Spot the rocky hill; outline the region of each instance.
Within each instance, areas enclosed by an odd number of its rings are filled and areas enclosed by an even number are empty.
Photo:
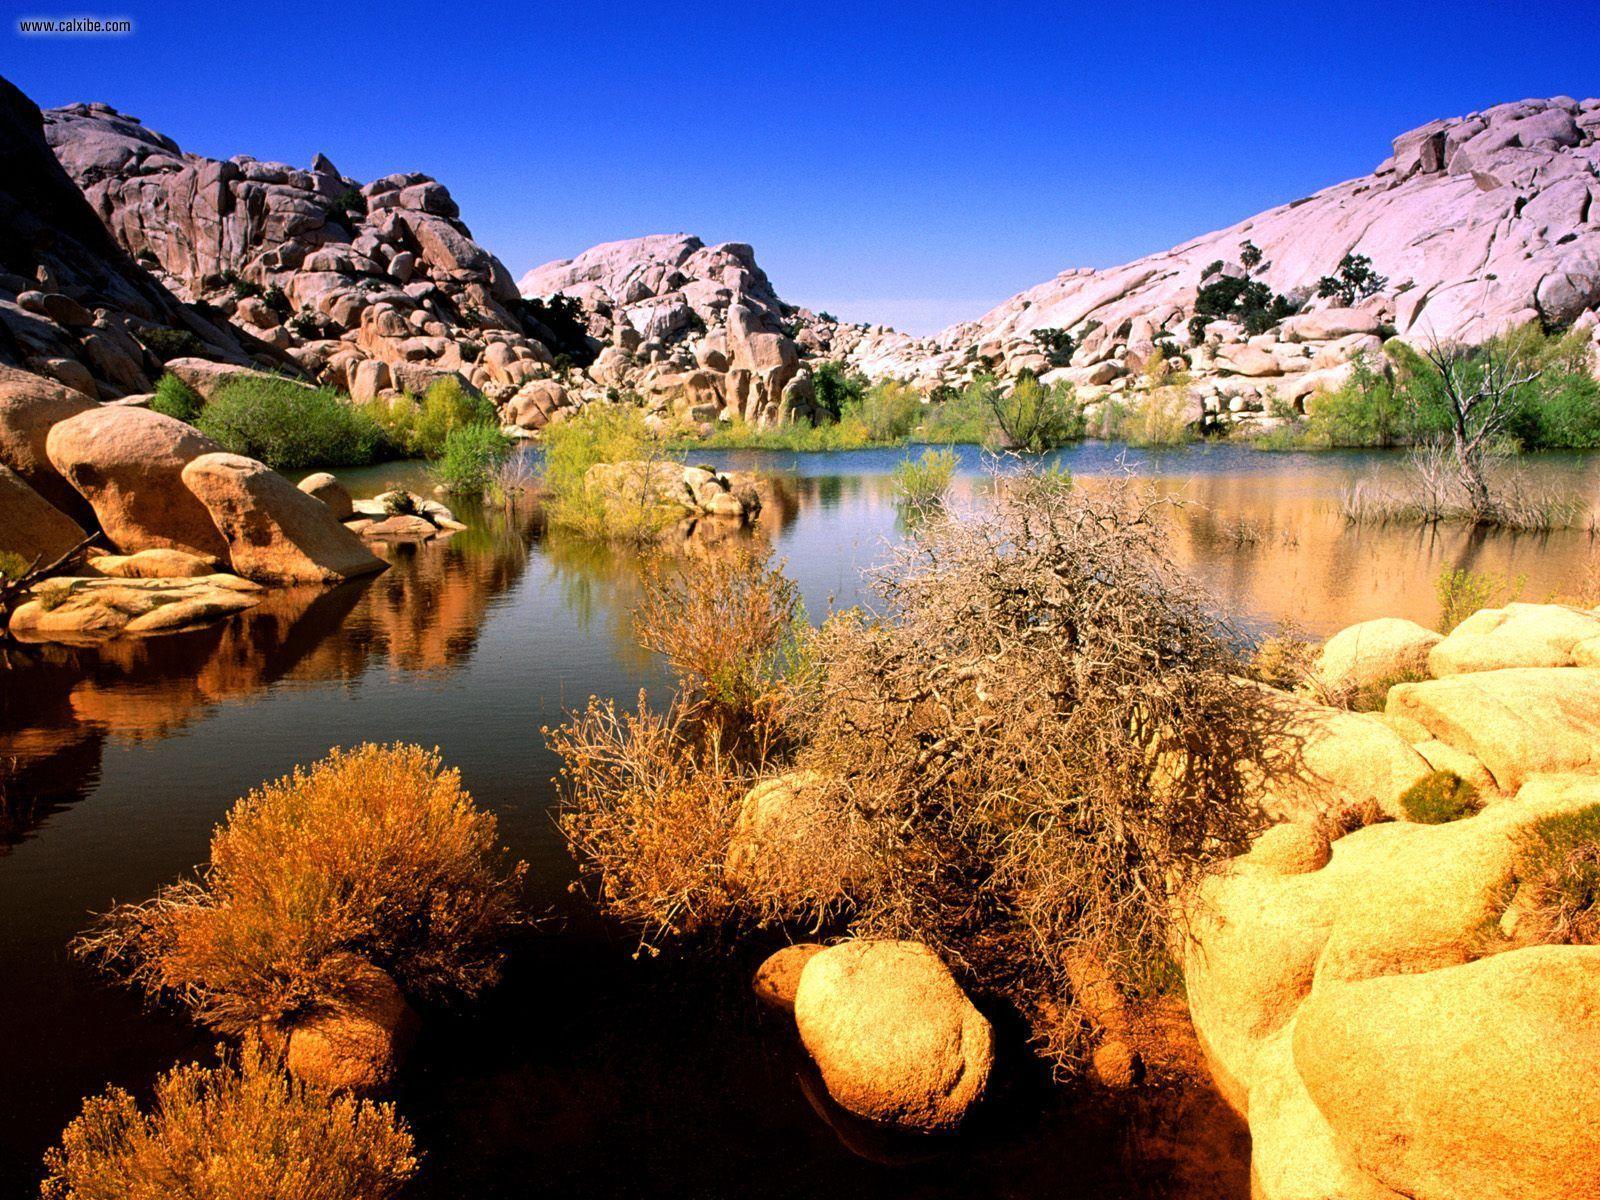
[[[103,225],[128,253],[179,296],[209,303],[242,331],[284,352],[310,374],[364,396],[391,388],[415,392],[440,373],[457,372],[481,386],[513,391],[549,363],[565,339],[526,308],[504,263],[474,241],[446,187],[424,174],[396,174],[363,184],[343,174],[322,154],[306,169],[240,155],[223,161],[186,153],[172,140],[104,104],[77,104],[44,113],[45,137]]]
[[[149,390],[163,359],[180,352],[243,364],[254,354],[270,364],[278,357],[270,348],[239,337],[173,296],[116,244],[49,149],[39,108],[10,83],[0,78],[0,363],[58,381],[92,399],[109,399]]]

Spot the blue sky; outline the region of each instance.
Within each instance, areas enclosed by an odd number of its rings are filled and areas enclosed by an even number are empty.
[[[682,229],[714,241],[749,241],[785,299],[923,333],[971,316],[1068,266],[1117,264],[1370,169],[1386,156],[1392,135],[1428,120],[1532,95],[1600,96],[1600,0],[1555,3],[1135,4],[613,4],[123,3],[77,9],[67,0],[12,1],[0,70],[43,106],[102,99],[172,136],[188,151],[306,163],[320,150],[355,178],[422,169],[448,184],[474,233],[517,273],[604,240]],[[14,18],[74,14],[133,19],[128,37],[23,38]]]

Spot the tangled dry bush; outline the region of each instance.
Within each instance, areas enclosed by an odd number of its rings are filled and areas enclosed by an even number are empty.
[[[389,1200],[397,1195],[418,1168],[411,1133],[389,1104],[360,1101],[293,1080],[253,1041],[236,1057],[209,1068],[196,1063],[178,1067],[157,1081],[152,1108],[144,1112],[127,1091],[114,1087],[86,1101],[82,1113],[66,1128],[60,1145],[47,1152],[42,1200],[289,1200]]]
[[[1548,817],[1534,824],[1522,841],[1523,860],[1519,869],[1521,884],[1515,904],[1526,914],[1526,933],[1542,944],[1600,945],[1600,807],[1591,807],[1572,813]]]
[[[1069,964],[1091,963],[1126,991],[1150,993],[1170,983],[1169,898],[1211,863],[1240,849],[1258,821],[1238,774],[1260,731],[1232,640],[1167,554],[1163,504],[1125,479],[1091,493],[1026,476],[1009,478],[981,511],[935,516],[875,579],[881,611],[840,613],[803,638],[787,672],[759,675],[762,703],[740,711],[781,713],[781,731],[752,741],[761,752],[743,757],[719,752],[727,740],[684,716],[697,702],[684,700],[662,717],[619,715],[599,701],[553,736],[566,765],[565,830],[614,912],[658,932],[677,933],[738,918],[844,920],[850,932],[924,940],[981,991],[1006,996],[1037,1021],[1049,1052],[1064,1059],[1076,1048],[1074,1026],[1050,1015],[1075,1006]],[[731,863],[750,857],[752,826],[777,822],[782,853],[805,865],[805,887],[796,894],[789,870],[729,872]],[[707,597],[649,621],[657,646],[702,643],[671,627],[692,613],[700,626],[722,608]],[[749,594],[732,584],[742,567],[702,580],[715,593]],[[690,670],[688,696],[701,695],[714,671]],[[768,785],[739,803],[755,779],[787,781],[785,791]],[[775,636],[782,620],[755,626]]]
[[[841,614],[820,629],[813,648],[818,680],[801,721],[799,764],[839,781],[866,822],[871,885],[856,893],[855,929],[928,941],[988,990],[1008,994],[1027,1012],[1044,999],[1071,995],[1067,960],[1096,960],[1128,991],[1159,988],[1167,971],[1168,897],[1218,857],[1238,849],[1256,821],[1236,774],[1256,728],[1235,677],[1241,664],[1201,593],[1173,566],[1166,550],[1163,503],[1122,479],[1094,493],[1045,485],[1002,488],[984,513],[930,522],[877,578],[882,615]]]
[[[335,749],[325,760],[257,790],[238,802],[212,837],[210,861],[198,879],[171,884],[146,903],[120,906],[75,945],[158,996],[171,996],[190,1006],[204,1022],[231,1035],[290,1024],[350,997],[364,984],[363,962],[389,973],[408,997],[432,1002],[477,995],[499,978],[504,935],[518,920],[523,864],[510,865],[498,843],[495,817],[476,808],[455,770],[442,769],[438,755],[415,746],[366,744],[347,751]]]

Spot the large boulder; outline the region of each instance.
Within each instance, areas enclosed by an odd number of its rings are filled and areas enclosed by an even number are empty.
[[[1320,651],[1313,670],[1314,678],[1321,688],[1335,696],[1367,692],[1399,682],[1429,678],[1428,652],[1441,640],[1441,635],[1412,621],[1396,618],[1378,618],[1352,625],[1329,638]]]
[[[1225,1097],[1250,1124],[1254,1194],[1260,1200],[1451,1200],[1600,1194],[1600,1137],[1590,1117],[1600,1093],[1586,1064],[1600,1048],[1600,946],[1542,946],[1519,940],[1507,919],[1535,824],[1600,806],[1600,780],[1593,776],[1539,776],[1510,801],[1456,822],[1433,826],[1398,822],[1368,826],[1333,842],[1332,853],[1309,853],[1311,832],[1268,838],[1206,880],[1187,899],[1183,954],[1186,988],[1197,1037]]]
[[[303,478],[298,485],[299,490],[325,504],[336,518],[343,521],[352,516],[354,511],[353,501],[347,489],[334,475],[328,472],[318,472]]]
[[[899,1127],[928,1131],[957,1128],[987,1089],[993,1062],[993,1032],[987,1019],[975,1008],[935,952],[919,942],[858,940],[831,947],[811,957],[804,967],[794,1000],[795,1016],[802,1041],[816,1063],[831,1097],[851,1113]]]
[[[0,465],[10,469],[50,503],[82,525],[92,521],[94,514],[86,501],[61,474],[47,455],[47,436],[54,425],[98,406],[88,396],[42,377],[0,366]]]
[[[210,515],[224,539],[235,570],[249,579],[272,584],[330,584],[384,570],[387,564],[367,550],[358,537],[342,526],[326,504],[302,491],[259,461],[218,451],[198,456],[182,470],[182,483]]]
[[[1485,765],[1501,790],[1514,793],[1533,773],[1600,768],[1600,668],[1520,668],[1462,674],[1435,680],[1398,686],[1390,690],[1384,713],[1417,722],[1435,738],[1473,754]]]
[[[10,468],[0,464],[0,551],[17,555],[28,565],[49,565],[78,545],[85,537],[84,530],[68,516],[49,503]]]
[[[206,557],[226,560],[227,546],[207,510],[181,482],[182,470],[195,457],[222,450],[218,444],[185,423],[151,410],[129,407],[97,407],[56,423],[49,432],[46,451],[52,464],[90,504],[103,531],[114,546],[126,554],[153,547],[175,549]]]
[[[1600,616],[1572,607],[1556,604],[1511,603],[1502,608],[1481,610],[1466,618],[1430,651],[1428,660],[1432,675],[1443,676],[1518,667],[1560,667],[1577,665],[1576,648],[1584,642],[1600,638]]]
[[[322,1010],[299,1022],[288,1033],[284,1065],[298,1078],[337,1090],[369,1096],[392,1086],[400,1064],[414,1037],[419,1022],[391,976],[363,961],[352,973],[353,980],[338,1004]]]

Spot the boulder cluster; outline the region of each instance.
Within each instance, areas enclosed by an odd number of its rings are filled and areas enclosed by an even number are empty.
[[[90,560],[96,576],[47,578],[10,616],[10,631],[19,638],[55,640],[166,632],[212,620],[257,604],[261,585],[326,585],[381,571],[386,567],[339,518],[351,512],[346,494],[342,511],[253,459],[230,453],[187,423],[142,407],[96,402],[53,381],[0,367],[0,548],[27,567],[54,564],[94,535],[117,552]]]
[[[1302,748],[1292,761],[1303,777],[1293,788],[1263,793],[1279,822],[1186,902],[1183,966],[1195,1030],[1221,1091],[1251,1127],[1254,1193],[1266,1200],[1424,1200],[1600,1194],[1600,1143],[1591,1117],[1600,1089],[1588,1064],[1600,1047],[1600,946],[1565,935],[1540,916],[1543,858],[1558,830],[1575,830],[1574,861],[1591,861],[1600,824],[1600,612],[1552,604],[1515,604],[1474,614],[1446,636],[1394,619],[1362,623],[1329,639],[1314,668],[1317,687],[1388,686],[1380,713],[1344,713],[1341,725],[1298,696],[1281,702],[1311,712],[1300,729],[1283,732]],[[1416,786],[1443,773],[1474,802],[1445,813],[1415,807]]]

